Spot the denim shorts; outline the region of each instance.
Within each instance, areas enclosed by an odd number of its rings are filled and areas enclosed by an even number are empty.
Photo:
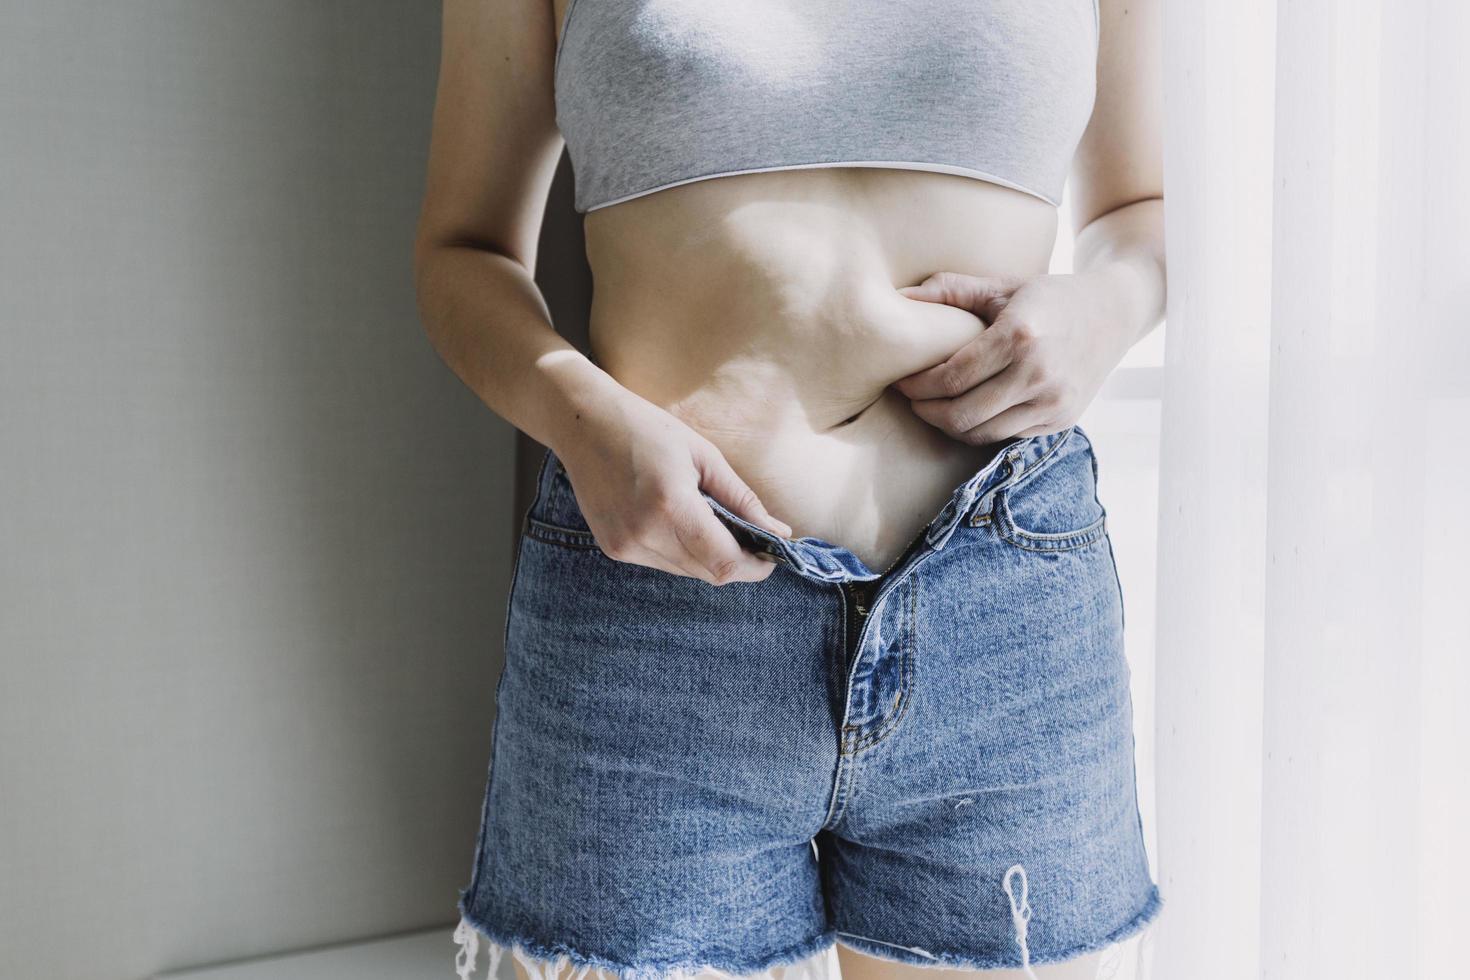
[[[773,967],[814,962],[836,942],[880,958],[935,967],[1010,968],[1060,961],[1109,946],[1142,930],[1160,911],[1137,806],[1129,667],[1124,657],[1122,601],[1089,437],[1076,424],[1059,432],[1007,440],[954,493],[889,570],[875,573],[848,549],[813,537],[781,539],[705,499],[745,546],[769,554],[778,566],[763,582],[720,585],[608,558],[587,526],[560,461],[548,450],[522,531],[511,587],[487,786],[469,882],[459,895],[458,972],[471,977],[481,941],[488,942],[492,973],[507,949],[538,977],[571,965],[635,978],[692,976],[702,971],[769,976]]]

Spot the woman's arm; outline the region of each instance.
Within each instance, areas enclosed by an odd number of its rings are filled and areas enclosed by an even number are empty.
[[[490,408],[541,443],[556,447],[583,402],[605,393],[614,382],[553,329],[545,302],[533,279],[543,209],[563,144],[554,122],[552,76],[554,33],[550,0],[445,0],[440,66],[425,189],[414,248],[414,275],[422,322],[435,348],[458,377]]]
[[[444,0],[441,60],[425,191],[414,247],[414,275],[422,323],[438,353],[460,379],[492,410],[557,453],[567,471],[588,525],[608,556],[718,583],[765,579],[775,566],[742,549],[699,492],[703,488],[735,512],[786,537],[792,529],[771,517],[713,444],[676,418],[622,386],[557,333],[533,276],[543,210],[563,144],[555,123],[553,72],[556,45],[552,0]]]
[[[1097,96],[1093,112],[1074,158],[1072,172],[1073,221],[1077,231],[1074,253],[1074,271],[1112,270],[1131,301],[1121,326],[1130,345],[1152,330],[1164,315],[1165,292],[1162,136],[1162,0],[1100,0],[1101,28],[1098,58]]]
[[[1164,312],[1165,286],[1161,127],[1162,115],[1161,0],[1101,0],[1096,103],[1073,160],[1071,189],[1076,240],[1073,274],[1029,277],[974,277],[943,271],[899,292],[910,298],[965,308],[990,324],[978,338],[941,363],[894,382],[896,388],[911,399],[916,414],[957,440],[978,445],[1059,430],[1076,421],[1129,348],[1158,324]]]

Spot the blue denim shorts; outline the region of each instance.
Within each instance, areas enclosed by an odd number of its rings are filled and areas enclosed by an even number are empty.
[[[608,558],[587,526],[560,461],[547,451],[521,537],[511,589],[487,788],[469,883],[459,894],[459,971],[470,977],[481,941],[488,941],[493,969],[507,949],[533,971],[571,965],[628,977],[690,976],[702,971],[766,976],[773,967],[810,961],[836,943],[898,962],[984,969],[1051,963],[1105,948],[1141,930],[1162,908],[1145,849],[1136,795],[1129,666],[1124,657],[1122,601],[1089,437],[1076,425],[1059,432],[1008,440],[961,485],[890,569],[875,573],[846,548],[812,537],[782,539],[707,501],[745,546],[769,554],[778,566],[764,582],[720,585]]]

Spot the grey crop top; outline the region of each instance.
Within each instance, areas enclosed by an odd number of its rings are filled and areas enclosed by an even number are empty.
[[[572,160],[576,210],[583,213],[692,181],[749,172],[836,166],[890,167],[957,174],[1005,185],[1058,205],[1067,169],[1093,108],[1098,30],[1097,0],[570,0],[554,58],[556,119]]]

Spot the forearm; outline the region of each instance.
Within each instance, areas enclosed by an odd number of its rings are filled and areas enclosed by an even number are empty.
[[[578,422],[588,407],[626,390],[555,331],[542,295],[529,271],[517,261],[492,250],[464,245],[436,245],[423,248],[416,259],[415,276],[419,309],[425,331],[444,362],[491,409],[537,441],[554,449],[579,428]]]
[[[1130,347],[1157,326],[1164,316],[1166,296],[1163,199],[1151,198],[1118,208],[1096,218],[1077,233],[1074,254],[1074,272],[1098,276],[1109,285],[1119,304],[1119,326],[1125,333],[1125,343]]]

